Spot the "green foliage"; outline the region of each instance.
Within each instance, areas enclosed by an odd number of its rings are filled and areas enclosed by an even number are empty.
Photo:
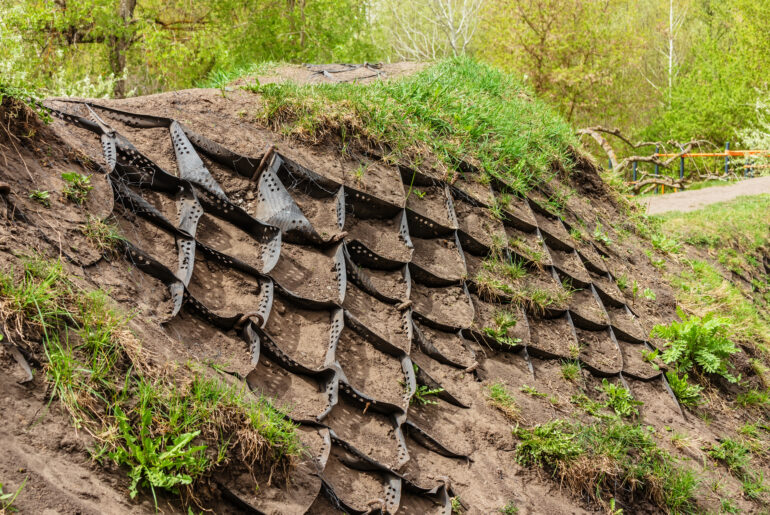
[[[433,389],[425,385],[418,385],[410,401],[411,404],[430,405],[438,405],[438,401],[430,398],[437,395],[445,390],[441,387]]]
[[[655,292],[651,289],[649,288],[645,288],[644,292],[643,290],[643,295],[647,300],[654,301],[656,300],[656,296]]]
[[[757,270],[755,256],[761,256],[763,246],[767,243],[769,238],[766,222],[755,215],[770,210],[770,193],[740,197],[728,202],[713,204],[693,212],[683,213],[670,213],[660,217],[667,232],[675,235],[680,240],[719,253],[720,260],[726,264],[730,261],[738,272]]]
[[[744,493],[748,498],[759,501],[763,501],[763,494],[770,490],[764,483],[764,477],[762,471],[756,471],[749,467],[751,459],[751,450],[743,443],[730,438],[725,438],[717,445],[711,445],[707,452],[711,458],[725,465],[730,472],[738,478],[741,482]]]
[[[709,456],[714,459],[722,462],[732,471],[737,471],[747,466],[750,460],[750,450],[746,446],[739,442],[730,438],[725,438],[719,445],[711,447],[708,451]]]
[[[688,316],[678,307],[677,312],[682,321],[672,323],[668,325],[656,325],[653,330],[653,335],[666,339],[664,350],[660,357],[666,364],[674,364],[678,371],[687,372],[691,370],[696,366],[705,373],[720,375],[731,382],[735,382],[739,379],[732,375],[728,370],[730,356],[741,351],[727,337],[730,326],[729,319],[722,317],[718,317],[710,313],[701,318],[696,316]]]
[[[684,373],[681,377],[674,371],[669,371],[666,374],[671,389],[681,404],[685,406],[695,407],[702,403],[701,393],[703,388],[701,386],[688,383],[688,374]]]
[[[499,381],[486,386],[486,392],[489,402],[495,407],[502,412],[511,420],[519,420],[520,412],[515,399],[502,381]]]
[[[487,327],[483,328],[483,333],[494,338],[499,342],[506,345],[513,346],[521,342],[521,339],[507,336],[508,330],[516,326],[517,320],[515,314],[507,310],[500,310],[494,316],[495,327]]]
[[[0,513],[13,513],[18,511],[13,505],[16,499],[21,492],[25,486],[28,479],[29,478],[25,478],[23,482],[15,492],[10,493],[5,493],[3,490],[3,485],[4,484],[0,483]]]
[[[83,233],[94,245],[99,250],[104,253],[111,255],[117,254],[126,238],[120,232],[119,228],[113,223],[105,221],[93,216],[88,215],[86,223],[81,229]]]
[[[619,417],[636,417],[639,413],[637,407],[643,405],[643,402],[635,400],[630,391],[624,387],[610,382],[606,379],[602,379],[602,386],[596,388],[605,394],[607,398],[605,402],[604,406],[612,409]]]
[[[84,204],[87,199],[89,193],[93,188],[90,179],[91,175],[85,175],[74,172],[68,172],[60,174],[65,183],[62,193],[66,199],[78,205]]]
[[[163,436],[152,437],[150,431],[153,413],[147,404],[147,396],[140,393],[140,403],[137,407],[140,422],[137,434],[120,407],[115,406],[115,414],[120,432],[118,438],[117,449],[108,454],[118,464],[130,467],[131,484],[129,488],[131,499],[137,495],[139,486],[150,487],[157,508],[155,489],[159,488],[175,492],[178,485],[188,485],[192,483],[193,477],[201,474],[207,469],[207,461],[203,452],[206,446],[192,446],[191,441],[199,436],[200,432],[184,433],[171,439]]]
[[[580,374],[580,367],[579,362],[575,361],[564,361],[561,365],[561,370],[563,378],[569,381],[574,381]]]
[[[442,61],[412,76],[398,80],[377,82],[368,85],[350,84],[299,85],[291,83],[267,84],[250,88],[264,99],[262,117],[271,127],[300,136],[318,139],[331,132],[344,139],[355,138],[387,145],[398,159],[412,161],[427,148],[451,174],[461,173],[458,164],[470,156],[478,161],[483,172],[509,183],[513,191],[524,192],[553,176],[555,161],[570,168],[569,148],[576,143],[568,125],[542,102],[532,99],[524,85],[509,75],[467,58],[455,58]]]
[[[601,223],[597,221],[597,223],[593,235],[594,239],[604,244],[605,246],[609,247],[612,245],[612,241],[604,230]]]
[[[294,425],[264,399],[255,397],[245,387],[228,386],[217,380],[205,379],[196,374],[181,386],[162,375],[149,373],[142,356],[140,343],[127,327],[127,318],[114,309],[108,296],[102,291],[85,291],[75,286],[59,262],[28,258],[23,260],[23,272],[0,273],[0,313],[8,330],[41,342],[46,356],[46,378],[51,386],[52,398],[57,398],[71,415],[74,424],[100,436],[101,448],[96,458],[106,457],[130,468],[132,497],[141,485],[149,487],[154,495],[157,488],[175,491],[181,486],[190,486],[214,465],[204,451],[212,447],[217,460],[238,458],[248,467],[279,464],[289,466],[302,450]]]
[[[664,254],[677,254],[682,251],[681,244],[675,239],[668,236],[661,232],[657,233],[653,233],[650,239],[651,244],[655,249]]]
[[[732,330],[734,339],[759,350],[770,351],[770,320],[765,312],[736,285],[725,279],[719,271],[708,262],[697,260],[686,260],[687,268],[677,276],[672,277],[672,284],[680,290],[677,296],[680,303],[697,312],[717,312],[733,321]]]
[[[736,396],[736,402],[743,407],[751,407],[769,405],[770,403],[770,394],[767,390],[761,391],[755,389],[751,389]]]
[[[50,194],[48,191],[40,190],[34,190],[29,194],[29,198],[41,204],[46,207],[50,207]]]
[[[657,445],[650,430],[644,426],[624,424],[618,417],[597,424],[587,425],[579,423],[571,424],[559,419],[528,429],[516,428],[513,435],[521,441],[516,450],[516,459],[522,466],[537,466],[547,468],[561,481],[577,493],[585,494],[605,506],[610,506],[603,498],[616,492],[615,484],[629,484],[633,491],[641,492],[657,505],[673,512],[690,512],[694,506],[694,497],[698,482],[692,471],[679,468],[671,455]]]
[[[499,513],[506,515],[516,515],[519,513],[519,509],[516,505],[514,501],[509,501],[505,506],[499,509]]]

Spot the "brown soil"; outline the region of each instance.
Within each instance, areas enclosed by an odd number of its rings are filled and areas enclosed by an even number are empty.
[[[363,268],[362,270],[367,274],[371,282],[375,286],[376,290],[391,299],[400,299],[405,301],[408,297],[407,292],[408,285],[405,280],[403,271],[399,270],[391,271],[378,270]]]
[[[574,251],[568,252],[550,249],[550,253],[554,262],[554,266],[568,275],[567,281],[570,277],[575,279],[584,283],[589,283],[591,279],[582,262],[578,256]]]
[[[569,308],[571,312],[576,313],[583,318],[598,325],[607,325],[609,322],[603,308],[597,302],[591,289],[584,289],[574,292],[570,301]]]
[[[260,302],[260,285],[257,279],[234,269],[225,267],[198,254],[188,289],[193,297],[215,313],[224,316],[255,312]]]
[[[391,418],[372,411],[364,414],[361,409],[348,402],[342,395],[339,402],[328,418],[324,420],[335,432],[338,436],[369,456],[387,466],[396,467],[398,462],[398,444],[395,436],[393,423]]]
[[[600,371],[608,373],[616,373],[622,370],[623,366],[622,356],[618,350],[617,346],[612,340],[607,330],[601,331],[589,331],[576,328],[577,337],[580,348],[580,352],[579,356],[582,361]]]
[[[204,213],[198,223],[197,239],[202,243],[222,253],[235,258],[253,267],[257,270],[262,270],[263,265],[262,256],[264,249],[254,238],[234,225],[226,221]]]
[[[644,345],[630,343],[618,338],[618,342],[623,356],[623,373],[639,379],[649,379],[661,374],[660,369],[656,369],[652,363],[644,360],[642,352],[646,350]]]
[[[576,348],[577,344],[571,330],[566,315],[559,318],[551,320],[530,320],[530,324],[531,342],[529,346],[551,355],[566,358],[571,358],[573,351],[571,349]]]
[[[629,314],[625,308],[621,308],[607,307],[607,311],[612,325],[621,330],[627,334],[640,340],[645,340],[646,336],[634,315]]]
[[[315,249],[311,247],[282,243],[280,258],[274,269],[270,272],[270,276],[283,287],[300,297],[323,301],[339,302],[339,289],[334,270],[334,249],[324,252]]]
[[[538,213],[534,213],[534,216],[541,231],[549,235],[564,244],[570,246],[574,246],[573,241],[560,219],[547,217]]]
[[[505,229],[509,242],[509,249],[525,258],[532,260],[533,256],[540,256],[540,266],[548,266],[552,264],[550,253],[547,251],[543,242],[534,231],[529,233],[507,226],[506,225]]]
[[[416,73],[425,67],[426,63],[401,61],[393,63],[376,63],[371,66],[354,67],[344,64],[300,65],[281,65],[263,75],[257,77],[259,84],[281,83],[287,81],[312,84],[319,83],[352,82],[364,84],[379,80],[387,80]],[[257,83],[253,77],[244,77],[233,82],[230,86],[235,87]],[[327,71],[328,75],[322,72]]]
[[[358,240],[374,253],[388,259],[404,263],[409,262],[412,255],[412,249],[408,248],[404,240],[399,233],[402,215],[399,213],[396,217],[389,219],[379,219],[375,218],[361,219],[350,214],[346,214],[345,227],[349,240]]]
[[[398,206],[402,207],[405,202],[405,193],[399,170],[394,167],[386,165],[380,161],[376,161],[362,155],[357,155],[345,169],[344,184],[354,189],[364,192]]]
[[[465,340],[457,333],[446,332],[434,329],[418,323],[416,323],[424,338],[446,357],[453,361],[466,367],[471,366],[474,361],[473,355],[468,348]]]
[[[296,419],[313,419],[325,410],[327,403],[326,395],[319,387],[318,383],[311,378],[291,373],[274,363],[260,356],[259,365],[248,374],[247,379],[249,386],[260,394],[276,398],[275,404]]]
[[[452,185],[468,195],[472,198],[484,204],[491,204],[494,198],[494,194],[489,185],[481,184],[478,180],[478,174],[461,174],[455,183]]]
[[[358,320],[380,337],[407,353],[409,352],[410,342],[406,326],[405,312],[398,311],[396,307],[382,302],[362,291],[352,284],[348,284],[344,306]]]
[[[426,218],[435,222],[445,227],[453,227],[453,223],[449,217],[449,208],[447,196],[443,187],[435,186],[423,186],[421,187],[413,186],[411,193],[406,200],[406,207]]]
[[[460,229],[480,243],[488,247],[492,246],[495,239],[505,239],[505,231],[501,221],[493,217],[487,209],[475,206],[461,200],[455,200],[454,206]]]
[[[332,319],[332,313],[326,310],[314,311],[303,309],[276,295],[265,329],[279,347],[292,358],[307,367],[313,369],[320,369],[324,366],[330,343],[330,335]]]
[[[497,331],[498,327],[495,317],[502,312],[511,314],[516,321],[515,325],[507,329],[505,336],[516,339],[522,339],[522,344],[526,345],[529,338],[529,330],[527,318],[522,308],[514,305],[506,304],[498,304],[487,302],[472,294],[472,298],[474,309],[474,316],[473,329],[483,334],[486,327]]]
[[[509,198],[507,203],[501,203],[506,211],[520,220],[533,226],[537,225],[537,221],[534,216],[534,214],[525,199],[511,195]]]
[[[335,197],[316,198],[295,189],[291,191],[292,196],[297,205],[319,235],[325,240],[337,235],[342,231],[338,225],[336,206],[336,201]]]
[[[429,319],[439,323],[456,327],[470,327],[473,321],[473,306],[461,287],[457,286],[432,288],[412,282],[412,298],[414,310]]]
[[[453,239],[433,238],[434,239],[412,238],[414,246],[414,253],[412,262],[436,276],[442,279],[451,280],[459,280],[465,276],[466,272],[462,257]]]
[[[403,383],[405,379],[401,364],[399,360],[378,350],[371,344],[347,328],[341,335],[337,352],[337,356],[351,386],[373,399],[397,405],[403,405],[405,390]]]

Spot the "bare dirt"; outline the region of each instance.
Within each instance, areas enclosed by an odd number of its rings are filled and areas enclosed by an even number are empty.
[[[167,286],[124,259],[105,259],[83,235],[81,227],[89,215],[105,217],[114,211],[108,179],[87,166],[84,158],[105,165],[96,135],[57,120],[32,139],[1,140],[3,175],[11,193],[0,195],[0,269],[18,266],[19,254],[33,252],[62,260],[84,286],[105,288],[123,310],[134,313],[131,326],[156,364],[215,363],[240,376],[258,393],[271,397],[295,419],[327,424],[344,444],[334,443],[322,476],[345,503],[361,511],[383,504],[389,473],[353,466],[345,446],[352,446],[376,462],[426,488],[439,487],[445,498],[418,495],[401,490],[401,513],[447,513],[449,496],[458,496],[470,513],[493,513],[513,500],[521,513],[588,513],[597,509],[545,476],[523,468],[515,461],[514,423],[535,424],[575,414],[569,398],[582,391],[595,398],[600,379],[584,369],[580,381],[566,381],[561,372],[561,361],[575,356],[618,382],[622,370],[634,395],[645,402],[640,420],[665,435],[668,429],[687,432],[705,445],[746,422],[725,408],[711,426],[695,416],[683,417],[654,367],[642,359],[642,344],[610,339],[611,328],[578,331],[576,340],[566,315],[549,321],[517,309],[518,323],[507,335],[522,338],[528,352],[504,352],[462,337],[458,329],[491,327],[496,311],[510,306],[467,296],[462,286],[467,277],[462,254],[452,238],[415,238],[414,256],[400,249],[392,253],[443,279],[457,280],[453,286],[428,286],[413,278],[410,292],[398,284],[401,271],[371,271],[381,291],[399,292],[400,306],[375,299],[348,282],[342,304],[333,256],[336,247],[282,242],[279,262],[267,278],[301,299],[291,300],[276,292],[264,331],[286,355],[311,370],[328,370],[330,356],[352,387],[381,404],[398,405],[399,412],[384,414],[374,404],[342,394],[325,417],[330,400],[323,380],[262,355],[254,367],[246,344],[235,331],[220,330],[187,308],[169,322],[171,299]],[[126,471],[93,463],[86,448],[92,443],[74,429],[56,400],[50,401],[43,378],[44,357],[40,349],[30,355],[37,379],[27,386],[19,386],[20,370],[4,346],[0,346],[0,449],[13,459],[0,461],[0,478],[9,490],[30,478],[17,503],[22,513],[144,513],[153,511],[151,498],[145,491],[135,500],[128,499]],[[104,103],[116,108],[174,118],[208,138],[246,156],[259,157],[269,144],[317,173],[392,203],[407,202],[405,189],[387,165],[370,166],[362,181],[354,180],[357,166],[328,141],[312,146],[272,132],[254,121],[259,97],[242,91],[191,90]],[[640,321],[628,316],[623,306],[628,302],[611,277],[594,273],[584,277],[599,289],[612,326],[645,340],[652,324],[673,319],[674,293],[648,261],[639,257],[648,244],[634,237],[614,244],[604,259],[587,247],[581,256],[611,271],[628,270],[641,289],[654,288],[659,302],[636,301]],[[299,462],[289,489],[226,468],[218,478],[243,494],[255,509],[268,513],[335,513],[334,505],[322,492],[313,457]],[[258,285],[265,280],[207,260],[197,252],[189,292],[223,315],[251,311],[261,301]],[[606,226],[624,220],[590,163],[581,163],[571,179],[579,194],[568,201],[565,219]],[[558,220],[532,214],[520,198],[508,209],[539,227],[559,245],[544,246],[534,233],[505,226],[509,238],[520,237],[546,254],[545,261],[521,280],[521,286],[559,289],[547,257],[558,246],[577,246]],[[175,238],[135,214],[118,207],[113,214],[125,237],[154,256],[172,272],[178,268]],[[250,264],[259,264],[260,248],[249,235],[206,213],[199,223],[198,240]],[[178,167],[161,130],[128,128],[105,114],[105,118],[143,152],[176,176]],[[205,158],[203,162],[234,204],[253,214],[257,183]],[[436,404],[410,403],[406,397],[408,377],[403,363],[414,363],[446,391]],[[93,173],[94,191],[84,207],[76,207],[60,198],[62,171]],[[522,417],[515,422],[490,404],[486,387],[497,381],[508,386]],[[211,480],[200,485],[206,507],[218,513],[242,513]],[[417,204],[413,191],[408,200],[430,220],[452,222],[440,193]],[[703,453],[697,448],[682,452],[662,436],[658,442],[678,455],[689,455],[706,482],[722,474],[702,465]],[[339,309],[345,309],[372,334],[389,344],[389,353],[336,318]],[[602,307],[584,291],[577,293],[568,307],[596,320]],[[154,204],[176,225],[176,199],[143,189],[139,193]],[[381,252],[389,252],[395,227],[371,225],[360,233],[375,245],[383,232]],[[320,452],[323,428],[305,422],[300,429],[302,439],[315,456]],[[409,313],[431,348],[420,348],[403,325]],[[42,187],[52,191],[51,209],[31,201],[29,192]],[[335,212],[330,202],[313,204],[315,220],[334,220]],[[187,513],[177,498],[170,495],[160,499],[164,513]],[[364,220],[346,212],[347,245]],[[428,445],[403,420],[427,432],[444,450]],[[720,507],[717,496],[702,493],[703,511]],[[631,513],[636,505],[619,490],[617,505]],[[520,390],[529,385],[551,398],[530,395]],[[481,197],[488,193],[478,182],[467,181]],[[295,73],[326,81],[325,76],[298,69]],[[757,507],[744,499],[739,505],[748,512]]]

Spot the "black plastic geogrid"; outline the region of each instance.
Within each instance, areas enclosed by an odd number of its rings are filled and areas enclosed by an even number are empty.
[[[532,200],[508,196],[499,220],[488,217],[488,209],[506,186],[497,181],[479,191],[465,190],[462,181],[452,185],[411,170],[400,169],[407,198],[406,207],[400,207],[315,173],[276,151],[268,156],[243,157],[167,118],[130,113],[91,104],[73,103],[85,117],[48,106],[53,115],[99,136],[116,199],[122,206],[165,231],[176,240],[178,267],[173,271],[131,243],[126,244],[126,256],[144,271],[165,283],[171,291],[174,317],[182,307],[222,330],[238,330],[246,343],[255,368],[262,356],[286,370],[315,382],[325,397],[325,408],[313,416],[294,420],[315,430],[331,445],[315,459],[324,492],[334,506],[350,513],[372,512],[372,506],[354,506],[326,471],[331,451],[348,471],[363,471],[379,477],[385,490],[375,511],[396,513],[404,490],[433,499],[444,513],[450,513],[451,485],[423,486],[397,472],[410,460],[406,436],[433,452],[463,461],[470,458],[454,452],[409,419],[410,404],[419,384],[433,389],[443,386],[410,359],[413,347],[432,360],[462,370],[469,365],[439,349],[441,341],[476,342],[499,351],[521,354],[532,371],[529,355],[544,359],[575,359],[596,377],[616,377],[625,384],[625,376],[644,381],[660,380],[671,395],[664,375],[639,358],[638,348],[651,348],[639,324],[593,246],[576,247],[563,223]],[[504,293],[493,295],[470,276],[466,252],[477,261],[494,252],[506,260],[523,262],[532,275],[552,287],[578,289],[570,305],[523,309]],[[195,265],[196,255],[257,279],[260,291],[253,309],[243,313],[217,313],[195,298],[188,289]],[[273,272],[282,255],[282,240],[331,258],[334,296],[323,300],[302,296],[280,283]],[[305,356],[300,347],[288,353],[266,329],[276,299],[285,307],[328,314],[329,327],[322,360]],[[363,453],[325,422],[340,401],[340,392],[346,403],[389,424],[395,443],[394,462],[385,464]],[[196,236],[203,213],[225,220],[250,235],[262,248],[259,268],[202,243]],[[168,128],[180,175],[168,173],[149,159],[97,115],[96,111],[134,128]],[[342,365],[338,351],[342,334],[346,339],[379,354],[367,367],[399,371],[398,384],[378,385],[383,388],[400,388],[400,398],[378,398],[355,370]],[[358,220],[373,218],[396,221],[398,239],[409,251],[410,259],[393,259],[379,254],[343,231],[347,217]],[[257,198],[254,216],[232,203],[196,152],[255,181]],[[330,228],[319,232],[295,199],[298,195],[325,202],[333,209]],[[176,204],[179,217],[175,224],[142,196],[143,190],[161,192]],[[494,314],[502,308],[514,312],[517,322],[503,338],[495,331]],[[434,219],[412,189],[425,187],[443,206]],[[383,274],[401,290],[380,291],[374,274]],[[438,397],[460,408],[468,407],[446,389]],[[231,491],[239,503],[259,511],[258,502]],[[254,370],[244,381],[255,391],[261,389]]]

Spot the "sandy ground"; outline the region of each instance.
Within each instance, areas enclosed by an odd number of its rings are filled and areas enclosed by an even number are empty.
[[[702,189],[649,197],[638,201],[642,206],[646,206],[647,215],[653,215],[673,211],[687,212],[697,210],[707,205],[731,200],[739,196],[770,193],[770,176],[744,180],[729,186],[716,186]]]

